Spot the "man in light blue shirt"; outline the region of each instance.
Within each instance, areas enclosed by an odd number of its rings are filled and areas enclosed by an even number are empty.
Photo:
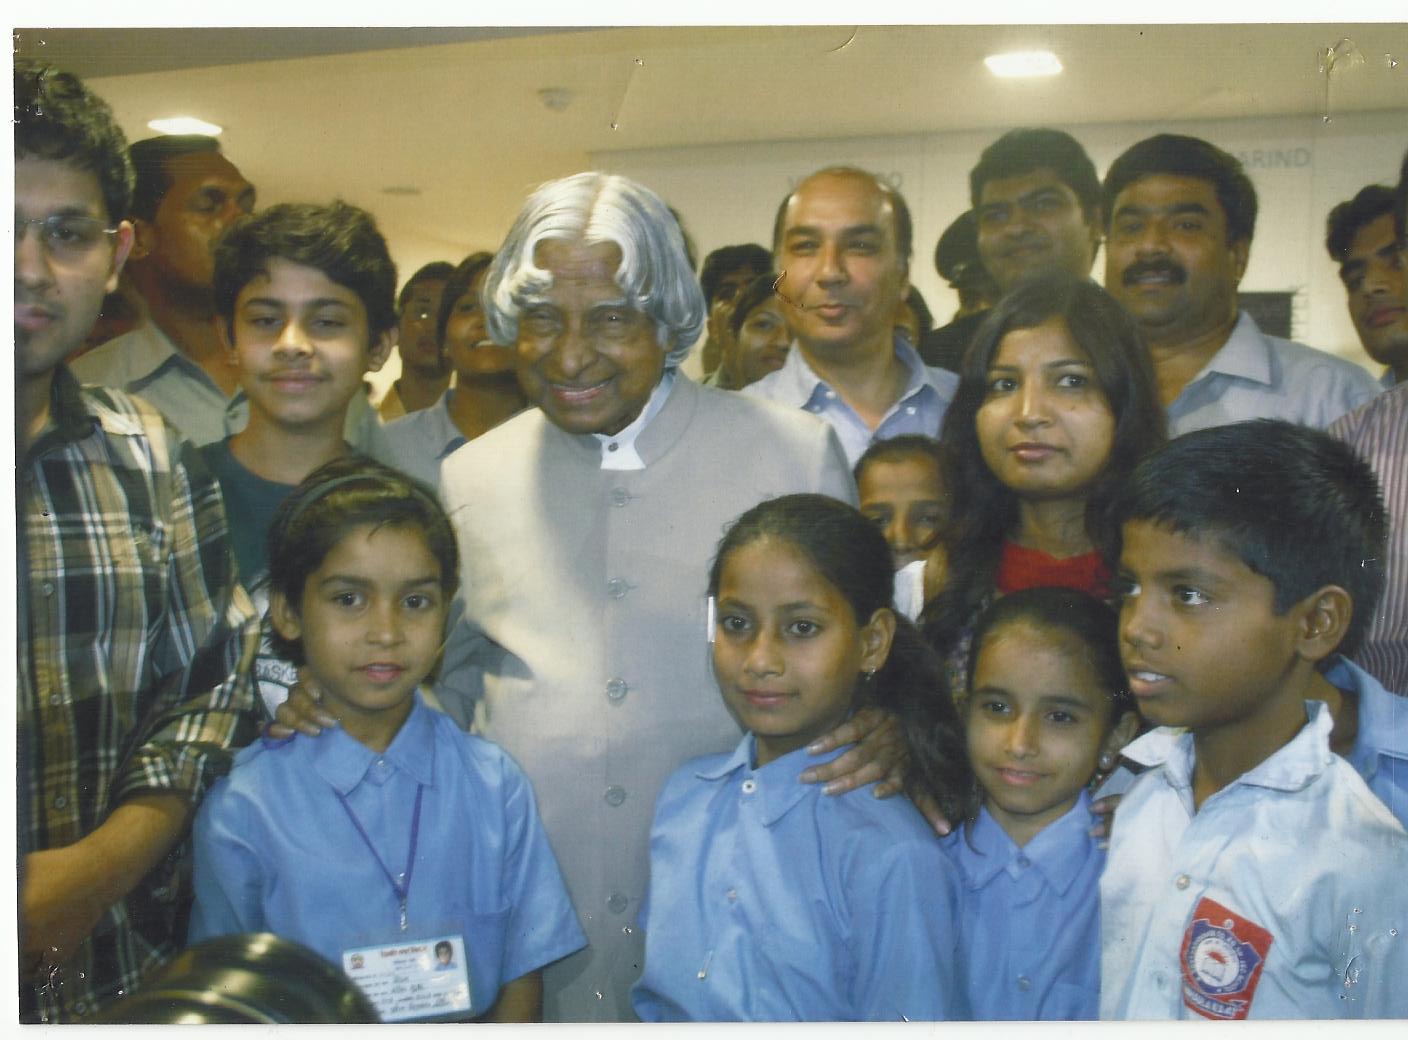
[[[806,410],[826,420],[835,430],[852,467],[872,442],[907,433],[936,436],[958,383],[956,374],[924,365],[912,345],[895,332],[895,315],[907,290],[913,231],[907,205],[899,193],[870,174],[847,166],[821,170],[807,178],[782,204],[774,227],[774,252],[780,276],[777,289],[792,328],[795,346],[783,368],[744,389],[744,393]]]
[[[1354,363],[1294,342],[1262,334],[1250,316],[1238,310],[1237,291],[1247,265],[1257,211],[1256,190],[1236,158],[1202,139],[1162,133],[1135,144],[1113,162],[1102,185],[1107,236],[1105,287],[1138,323],[1151,355],[1171,436],[1254,418],[1274,418],[1320,428],[1373,397],[1381,388],[1369,373]]]

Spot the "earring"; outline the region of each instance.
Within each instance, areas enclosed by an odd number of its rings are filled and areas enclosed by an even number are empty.
[[[1111,770],[1115,763],[1115,759],[1113,755],[1109,753],[1104,753],[1099,756],[1099,766],[1103,771],[1107,771]]]
[[[864,676],[867,682],[874,680],[876,673],[876,668],[871,668],[864,671]]]

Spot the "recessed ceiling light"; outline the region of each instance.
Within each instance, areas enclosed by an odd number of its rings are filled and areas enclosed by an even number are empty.
[[[182,117],[150,120],[146,126],[162,134],[177,135],[195,135],[218,136],[224,129],[220,126],[192,117]]]
[[[983,62],[994,75],[1005,78],[1050,76],[1060,73],[1063,68],[1058,58],[1050,51],[1020,51],[993,55],[986,57]]]

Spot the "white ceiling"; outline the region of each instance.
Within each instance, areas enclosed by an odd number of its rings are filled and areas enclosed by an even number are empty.
[[[146,120],[180,113],[223,124],[225,150],[260,190],[261,202],[340,197],[373,210],[392,241],[414,239],[450,258],[497,243],[528,189],[546,179],[581,170],[592,152],[718,143],[930,133],[956,129],[1303,114],[1379,110],[1408,108],[1408,24],[1365,25],[793,26],[552,29],[99,29],[17,30],[17,56],[39,54],[84,76],[111,102],[130,138],[149,136]],[[998,81],[980,63],[987,53],[1020,47],[1048,47],[1065,62],[1066,73],[1049,81]],[[546,87],[566,88],[573,98],[564,112],[549,111],[537,96]],[[1327,78],[1321,53],[1337,44],[1343,57]],[[387,187],[418,189],[418,194],[386,195]]]

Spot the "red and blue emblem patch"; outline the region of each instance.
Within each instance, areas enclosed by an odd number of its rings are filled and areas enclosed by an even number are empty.
[[[1258,981],[1273,939],[1269,932],[1211,899],[1202,898],[1193,910],[1192,919],[1184,935],[1180,953],[1184,1004],[1206,1018],[1217,1020],[1241,1020],[1247,1018]]]

